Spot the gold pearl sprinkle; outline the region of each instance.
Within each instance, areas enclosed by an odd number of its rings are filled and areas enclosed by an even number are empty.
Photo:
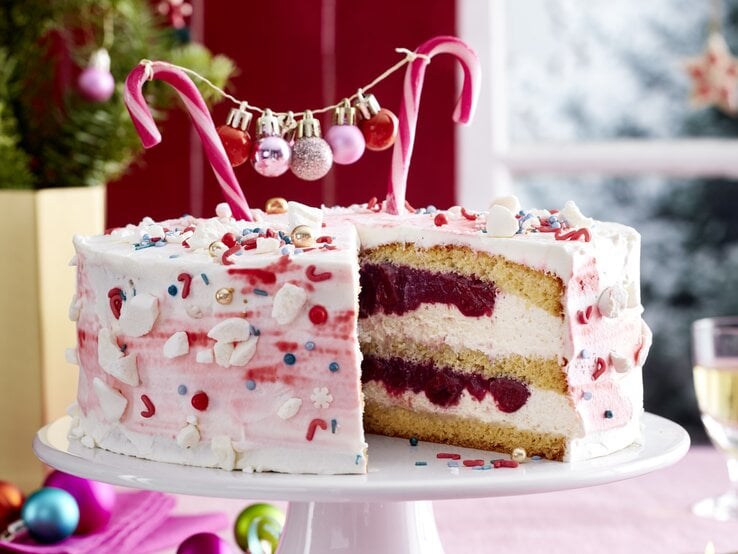
[[[265,208],[265,212],[268,214],[280,214],[288,212],[287,199],[280,197],[273,197],[266,201]]]
[[[316,242],[312,228],[305,225],[299,225],[293,229],[290,236],[292,243],[296,248],[304,248],[314,246]]]
[[[208,249],[210,256],[214,257],[218,257],[222,255],[227,249],[226,245],[220,241],[214,241],[209,245]]]
[[[220,304],[225,305],[229,304],[233,301],[234,289],[230,288],[221,288],[216,291],[215,296],[216,301]]]
[[[519,463],[524,462],[527,458],[527,453],[525,449],[518,447],[513,450],[511,456],[513,460]]]

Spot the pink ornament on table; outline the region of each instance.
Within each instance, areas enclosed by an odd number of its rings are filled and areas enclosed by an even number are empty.
[[[88,100],[96,102],[104,102],[110,99],[114,92],[115,88],[115,82],[110,70],[110,57],[106,49],[102,48],[93,53],[87,66],[80,74],[78,78],[78,87],[83,96]]]
[[[248,221],[253,220],[248,204],[240,186],[206,105],[196,86],[182,70],[165,62],[155,61],[142,61],[131,71],[126,79],[124,90],[124,101],[134,124],[145,148],[149,148],[161,142],[161,136],[142,93],[143,84],[148,80],[157,79],[163,80],[176,90],[183,102],[201,139],[204,149],[222,192],[232,211],[234,217]]]
[[[233,551],[226,541],[213,533],[199,533],[189,537],[179,545],[176,554],[233,554]]]
[[[58,471],[53,471],[46,479],[43,486],[63,489],[73,496],[79,506],[80,518],[75,534],[87,534],[101,530],[107,525],[111,517],[116,501],[116,493],[113,486],[105,483],[85,479]]]
[[[264,114],[257,119],[256,127],[257,139],[252,148],[251,157],[251,162],[255,170],[260,174],[267,177],[275,177],[283,174],[290,168],[291,152],[288,142],[281,137],[281,127],[278,117],[274,115],[270,109],[266,109]]]
[[[404,214],[408,171],[413,148],[420,100],[426,67],[432,58],[438,54],[450,54],[457,58],[463,69],[462,91],[453,111],[453,120],[458,123],[468,123],[472,117],[479,94],[480,78],[480,65],[475,52],[464,42],[456,37],[440,36],[428,40],[415,50],[416,58],[409,64],[405,75],[403,97],[399,118],[399,130],[392,157],[392,165],[386,201],[388,212],[394,214]]]
[[[325,139],[330,146],[333,154],[333,161],[337,164],[345,165],[353,163],[360,159],[364,152],[366,147],[366,142],[364,136],[361,131],[356,125],[356,108],[350,106],[347,100],[335,109],[333,117],[333,125],[328,130],[325,135]]]

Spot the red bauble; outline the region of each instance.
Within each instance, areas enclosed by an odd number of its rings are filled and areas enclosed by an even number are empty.
[[[252,143],[251,138],[248,132],[237,129],[229,125],[221,125],[217,130],[219,136],[222,142],[229,160],[232,166],[236,167],[241,165],[248,160],[251,152],[251,147]]]
[[[20,518],[21,510],[24,500],[24,496],[20,489],[14,485],[8,482],[0,481],[0,534],[9,525]]]
[[[364,136],[366,143],[366,148],[373,151],[381,151],[390,147],[394,144],[398,130],[398,120],[394,113],[387,109],[383,108],[374,115],[368,119],[362,119],[358,125]]]

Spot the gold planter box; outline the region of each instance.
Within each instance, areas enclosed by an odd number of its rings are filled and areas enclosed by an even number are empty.
[[[62,415],[75,398],[78,373],[78,367],[65,362],[65,348],[76,346],[75,326],[68,318],[68,309],[75,287],[75,268],[68,265],[73,255],[72,237],[75,233],[86,234],[101,233],[104,228],[105,202],[105,187],[47,189],[36,191],[0,190],[0,348],[0,480],[11,481],[27,491],[40,486],[43,473],[42,465],[33,454],[31,444],[36,431],[45,423]]]

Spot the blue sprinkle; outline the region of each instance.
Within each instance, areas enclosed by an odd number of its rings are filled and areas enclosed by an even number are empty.
[[[256,383],[254,380],[250,379],[247,379],[245,383],[247,389],[251,391],[253,391],[256,387]]]
[[[338,371],[339,371],[340,367],[338,363],[336,362],[331,362],[329,365],[329,370],[334,373]]]
[[[482,466],[476,466],[471,469],[478,470],[489,470],[493,467],[489,464],[486,464]]]
[[[485,229],[481,229],[481,232],[485,234],[487,233],[487,230]]]
[[[123,301],[126,301],[126,295],[124,291],[122,291],[121,290],[120,295]],[[133,289],[133,294],[135,297],[135,289]]]
[[[162,240],[156,241],[158,242],[153,243],[155,247],[161,247],[166,246],[166,242]]]
[[[142,237],[142,241],[144,242],[148,242],[150,239],[150,235],[148,234],[144,234]]]
[[[523,216],[527,213],[526,211],[522,210],[521,209],[518,213],[518,215],[522,217]]]
[[[316,345],[315,344],[313,341],[310,341],[306,342],[304,346],[305,346],[306,350],[310,351],[314,350]]]
[[[294,254],[301,254],[303,253],[303,249],[299,248],[295,248],[294,250]]]
[[[253,336],[260,336],[260,330],[257,328],[252,324],[251,326],[250,324],[250,334]]]
[[[127,349],[127,344],[123,344],[119,347],[120,351],[125,353]]]
[[[170,285],[168,288],[168,293],[172,296],[176,296],[178,292],[177,286],[175,285]]]
[[[283,359],[285,364],[289,365],[293,365],[296,363],[296,359],[295,355],[291,353],[286,353],[288,354],[285,354]]]
[[[531,460],[535,462],[541,461],[541,456],[537,455],[535,455],[531,457]]]
[[[176,254],[173,254],[168,257],[171,259],[177,258],[180,256]]]
[[[419,208],[415,210],[415,214],[423,214],[425,213],[425,209],[423,208]]]
[[[415,464],[415,466],[426,466],[428,465],[427,461],[416,461]]]
[[[434,213],[438,211],[436,207],[434,205],[430,205],[426,207],[426,212],[430,214]]]
[[[254,294],[262,296],[268,296],[268,294],[266,290],[256,288],[253,290]]]
[[[287,236],[286,236],[282,239],[285,243],[286,244],[292,244],[292,242],[291,237]]]
[[[183,385],[179,385],[178,390],[178,394],[182,395],[186,395],[188,390],[186,386],[182,384]]]
[[[285,245],[280,251],[282,255],[287,255],[289,254],[289,250]]]
[[[613,418],[614,415],[612,411],[610,410],[606,410],[604,413],[604,417],[607,419],[609,419]]]
[[[458,468],[459,466],[459,465],[458,461],[452,460],[447,462],[447,466],[450,468]]]
[[[411,437],[409,440],[410,445],[413,446],[417,446],[418,444],[418,439],[415,437]]]
[[[360,462],[362,458],[362,456],[361,454],[357,454],[355,460],[355,465],[359,465]]]
[[[549,215],[548,222],[551,224],[558,221],[554,215],[551,215],[550,217]]]
[[[592,393],[588,391],[587,391],[583,393],[583,399],[588,401],[591,400],[592,396]]]
[[[558,229],[561,228],[561,224],[557,221],[556,221],[550,224],[551,229],[552,228]]]
[[[589,359],[591,356],[590,352],[588,350],[584,349],[580,351],[580,358],[585,359]]]
[[[338,423],[336,419],[331,419],[331,431],[334,435],[336,432],[336,431]]]
[[[245,236],[251,232],[249,229],[244,228],[242,231],[242,236]]]
[[[260,228],[255,228],[251,231],[254,233],[260,234],[264,231]]]
[[[209,280],[206,274],[205,273],[201,273],[201,277],[203,281],[206,285],[209,285]]]

